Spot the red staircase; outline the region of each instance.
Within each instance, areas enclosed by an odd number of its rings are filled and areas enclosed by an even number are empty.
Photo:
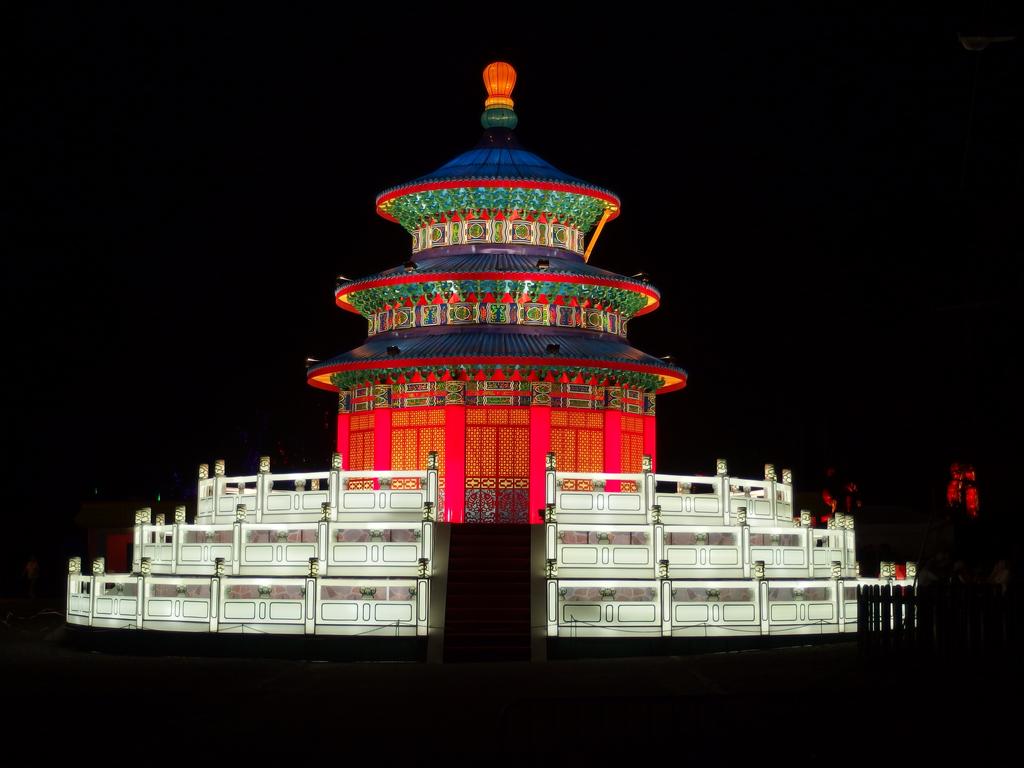
[[[445,627],[444,662],[501,661],[528,661],[530,657],[530,524],[462,524],[452,526],[450,545]]]

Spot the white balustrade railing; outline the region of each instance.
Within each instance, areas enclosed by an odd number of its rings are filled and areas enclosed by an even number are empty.
[[[756,576],[755,569],[762,567],[765,578],[833,578],[835,563],[839,563],[839,575],[847,579],[855,575],[855,562],[849,559],[852,553],[841,541],[853,531],[812,529],[798,526],[756,527],[741,525],[612,524],[562,522],[563,515],[557,514],[553,520],[545,523],[545,557],[560,578],[688,578],[699,579],[748,578]]]
[[[554,476],[555,504],[561,519],[567,522],[587,522],[648,523],[648,511],[643,492],[643,474],[598,473],[550,472]],[[636,490],[621,490],[623,482],[630,483]]]
[[[793,489],[791,483],[772,479],[756,480],[730,477],[724,474],[712,476],[658,474],[648,471],[632,474],[563,472],[553,468],[557,457],[551,455],[545,481],[546,503],[554,506],[559,518],[567,522],[601,522],[618,523],[651,522],[652,512],[657,511],[661,522],[683,525],[719,524],[734,525],[742,521],[752,527],[788,525],[793,521]]]
[[[151,574],[214,575],[218,559],[223,560],[224,573],[230,575],[270,575],[275,576],[306,575],[310,559],[320,560],[321,575],[351,575],[416,576],[431,572],[433,558],[434,522],[424,519],[417,522],[320,521],[316,523],[252,523],[238,521],[231,525],[180,524],[168,525],[136,524],[133,572],[140,573],[143,558],[148,558]]]
[[[366,634],[427,636],[429,624],[430,581],[426,578],[278,578],[247,576],[230,577],[103,575],[69,574],[67,623],[85,626],[130,629],[239,633],[251,631],[273,634]]]
[[[437,469],[387,471],[371,470],[349,471],[336,470],[298,473],[277,473],[263,472],[256,475],[232,477],[220,476],[199,479],[196,521],[208,524],[234,522],[240,504],[245,506],[246,520],[253,523],[315,522],[320,519],[324,503],[328,505],[333,519],[356,516],[363,519],[394,520],[398,519],[417,520],[427,501],[436,506],[438,494]]]
[[[802,579],[660,580],[568,579],[553,578],[547,581],[547,632],[550,637],[604,636],[608,637],[649,636],[685,637],[761,635],[768,636],[831,634],[856,631],[857,609],[857,585],[870,580],[850,581],[839,579]],[[891,582],[906,585],[911,582]]]

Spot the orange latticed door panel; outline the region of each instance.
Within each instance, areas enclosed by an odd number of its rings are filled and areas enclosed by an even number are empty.
[[[621,423],[621,440],[620,444],[621,472],[626,473],[640,473],[642,469],[642,458],[644,450],[644,440],[643,419],[639,416],[623,415]],[[635,483],[631,481],[623,481],[620,489],[625,492],[636,492],[637,488]]]
[[[581,410],[563,409],[553,409],[551,415],[551,450],[555,453],[558,472],[590,472],[599,473],[604,471],[603,417],[601,413]],[[588,480],[565,480],[562,487],[567,490],[593,490],[592,482]]]
[[[481,523],[528,523],[529,487],[529,410],[524,407],[503,407],[484,406],[466,408],[466,486],[465,521]]]
[[[374,419],[372,413],[361,413],[352,415],[350,422],[349,449],[349,469],[354,470],[372,470],[374,461]],[[358,490],[373,489],[374,481],[370,476],[365,479],[349,479],[347,487],[351,490]]]
[[[396,410],[392,415],[391,466],[393,470],[424,470],[427,466],[427,458],[430,452],[437,452],[439,476],[443,476],[444,468],[444,413],[443,409],[417,408],[416,409]],[[393,487],[397,489],[418,489],[419,481],[413,478],[395,478]]]

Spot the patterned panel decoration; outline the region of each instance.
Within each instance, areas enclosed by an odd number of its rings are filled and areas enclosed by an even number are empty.
[[[485,220],[468,220],[465,225],[464,232],[465,236],[464,240],[466,243],[487,242],[489,236],[488,227],[489,221]]]
[[[539,406],[550,406],[552,402],[551,396],[553,384],[549,382],[537,382],[532,384],[532,404]]]
[[[441,321],[441,305],[427,305],[419,307],[419,326],[426,327],[439,325]]]
[[[619,387],[609,387],[605,389],[605,408],[611,410],[621,410],[621,405],[622,389]]]
[[[415,315],[414,308],[410,307],[398,307],[393,310],[392,326],[395,330],[415,327]]]
[[[556,306],[555,321],[556,325],[563,327],[576,327],[578,324],[578,308],[569,306]]]
[[[638,416],[623,415],[621,422],[620,457],[621,463],[621,471],[625,473],[638,473],[642,471],[642,459],[644,447],[643,430],[643,420]]]
[[[581,327],[593,330],[600,331],[604,331],[604,314],[601,310],[591,309],[582,309],[580,320]]]
[[[447,316],[448,324],[456,325],[473,324],[478,321],[479,313],[479,308],[476,303],[462,302],[455,302],[448,305],[447,310]]]
[[[379,312],[382,316],[398,307],[419,304],[421,298],[432,304],[438,295],[445,302],[462,303],[471,293],[479,297],[491,293],[498,298],[507,292],[514,297],[529,296],[528,303],[542,303],[541,295],[552,304],[560,295],[565,306],[576,310],[588,303],[604,312],[618,315],[620,319],[630,317],[646,307],[659,294],[652,287],[626,278],[618,285],[599,286],[586,281],[563,280],[558,274],[543,275],[539,273],[512,279],[481,279],[471,274],[460,275],[442,280],[425,278],[408,282],[394,283],[388,280],[363,286],[357,281],[336,295],[366,317]],[[621,334],[621,329],[617,327],[608,331]],[[572,306],[573,298],[579,306]]]
[[[371,410],[373,402],[372,392],[370,387],[355,387],[352,391],[351,406],[352,412],[363,412]]]
[[[525,406],[530,405],[531,388],[528,382],[502,381],[488,381],[472,382],[467,389],[467,405],[486,406]]]
[[[656,395],[653,393],[644,393],[644,415],[651,416],[655,416],[656,406]]]
[[[534,303],[524,303],[520,306],[519,317],[519,323],[526,325],[549,325],[549,317],[548,306],[544,304]]]
[[[504,211],[513,210],[543,211],[556,215],[560,221],[567,222],[581,232],[586,232],[599,219],[611,202],[589,194],[513,186],[505,187],[453,186],[436,189],[418,190],[414,193],[382,195],[378,202],[379,208],[395,219],[410,233],[425,225],[424,219],[453,210],[462,211],[486,209],[493,217]],[[515,224],[533,224],[523,220],[515,220]],[[444,224],[426,225],[440,229]],[[527,233],[525,242],[531,242],[532,238]]]
[[[510,225],[510,229],[511,235],[510,242],[515,243],[532,243],[535,237],[535,230],[531,222],[517,221]]]
[[[342,389],[338,394],[338,413],[342,414],[351,413],[351,403],[352,395],[351,391]]]
[[[391,406],[392,387],[385,385],[372,385],[373,403],[373,408],[387,408]]]
[[[506,324],[510,322],[510,305],[503,303],[491,303],[486,305],[486,322],[494,324]]]
[[[465,522],[492,523],[528,523],[529,486],[529,410],[524,408],[469,407],[466,413],[466,493]]]
[[[444,400],[445,405],[465,405],[465,394],[466,386],[465,382],[454,381],[444,382],[445,395]]]
[[[596,393],[597,387],[587,384],[580,384],[566,383],[557,385],[553,393],[554,405],[560,408],[589,409],[600,409],[603,405],[603,396],[599,399]]]
[[[624,386],[622,394],[622,409],[624,413],[640,415],[643,413],[643,398],[641,391],[625,387]]]
[[[559,469],[568,472],[604,472],[604,417],[599,412],[553,409],[551,416],[551,450],[555,452]]]

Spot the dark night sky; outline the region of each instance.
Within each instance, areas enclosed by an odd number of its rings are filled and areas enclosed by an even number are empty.
[[[671,24],[633,10],[600,16],[591,5],[540,15],[523,6],[489,19],[485,8],[400,18],[395,8],[357,23],[343,9],[270,13],[245,6],[193,15],[168,7],[70,11],[33,4],[23,15],[13,64],[15,99],[5,121],[13,136],[13,248],[5,248],[8,406],[5,410],[8,482],[16,480],[23,498],[42,483],[55,519],[72,517],[81,498],[192,494],[195,465],[224,456],[230,471],[253,471],[258,453],[285,454],[274,466],[324,467],[332,450],[334,398],[305,384],[303,359],[340,353],[361,343],[366,324],[332,305],[335,274],[364,275],[408,259],[407,235],[372,212],[377,192],[431,170],[478,140],[484,64],[503,57],[519,69],[516,102],[522,143],[565,171],[618,192],[624,212],[604,233],[591,261],[626,275],[645,269],[663,292],[660,311],[631,324],[632,343],[656,355],[672,352],[691,375],[688,389],[659,401],[659,464],[664,471],[711,472],[716,455],[727,456],[735,473],[758,477],[765,460],[795,468],[797,488],[816,489],[824,466],[835,463],[859,479],[866,502],[927,508],[954,457],[978,464],[984,509],[1006,515],[1017,456],[1019,322],[1024,56],[1019,21],[992,7],[947,18],[764,15],[737,10]],[[980,29],[1016,33],[1019,40],[972,54],[958,45],[956,33]],[[971,136],[964,162],[972,82],[976,82]],[[7,508],[10,517],[44,510]]]

